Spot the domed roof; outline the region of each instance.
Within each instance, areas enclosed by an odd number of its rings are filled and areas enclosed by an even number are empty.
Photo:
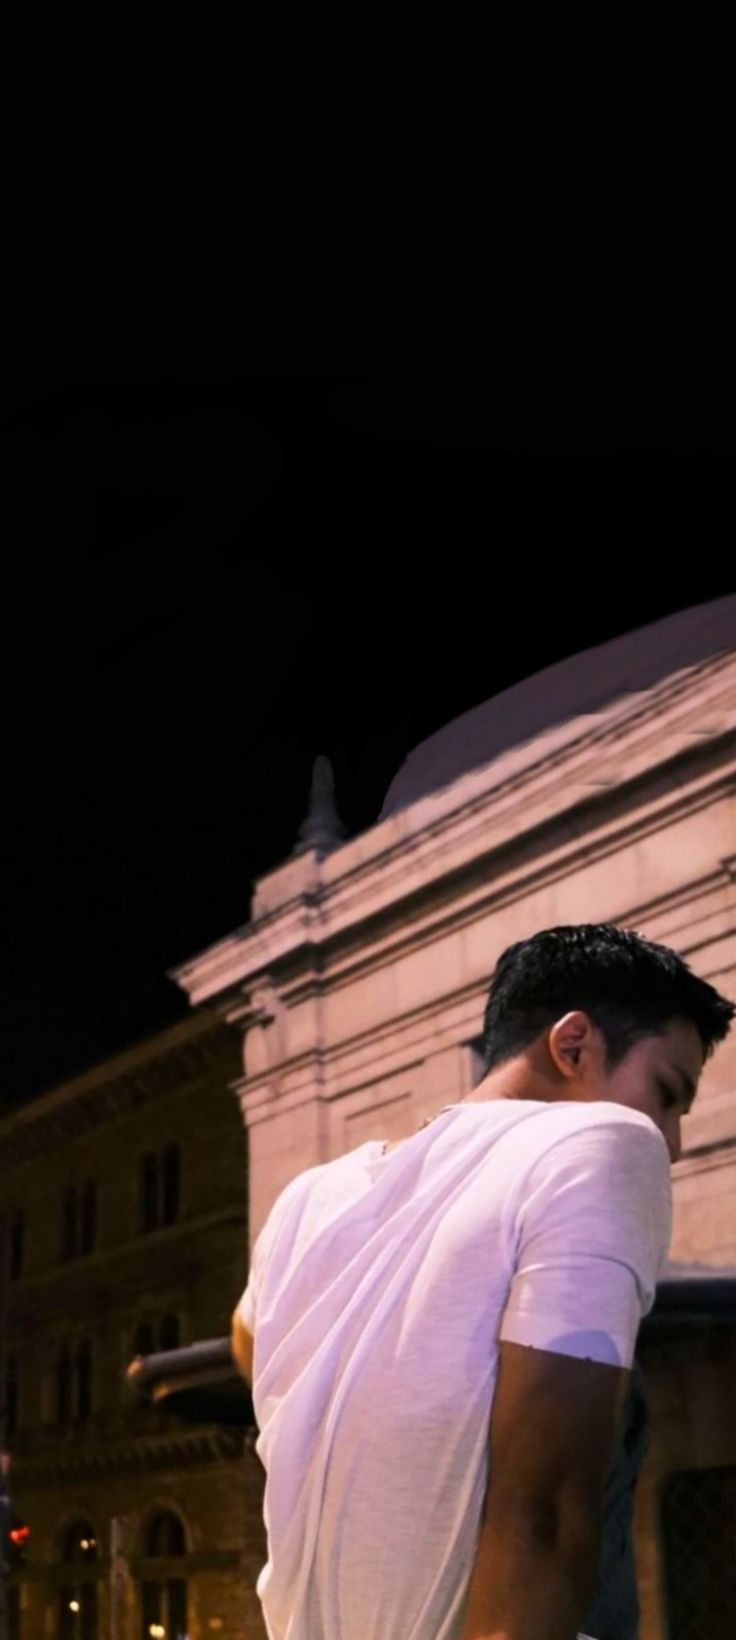
[[[669,676],[736,648],[736,593],[669,616],[549,666],[458,717],[419,744],[403,761],[386,795],[379,822],[457,780],[461,776],[569,721],[603,710],[620,697],[652,689]]]

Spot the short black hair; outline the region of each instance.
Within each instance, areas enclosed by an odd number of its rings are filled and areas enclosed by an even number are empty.
[[[638,1039],[663,1033],[674,1020],[687,1020],[698,1029],[706,1060],[728,1031],[736,1011],[736,1005],[692,972],[684,960],[670,948],[650,942],[641,935],[610,924],[583,924],[549,928],[508,947],[501,955],[494,972],[485,1009],[483,1041],[484,1056],[489,1070],[523,1052],[540,1034],[571,1010],[584,1010],[604,1036],[608,1071],[615,1070]]]

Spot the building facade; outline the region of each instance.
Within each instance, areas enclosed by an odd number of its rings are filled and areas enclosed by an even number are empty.
[[[224,1335],[247,1276],[247,1138],[229,1085],[239,1065],[233,1033],[205,1009],[0,1120],[0,1181],[9,1244],[5,1354],[6,1407],[15,1517],[31,1530],[8,1581],[10,1628],[22,1640],[94,1640],[111,1634],[111,1604],[116,1604],[117,1640],[200,1635],[242,1640],[243,1616],[263,1556],[258,1461],[251,1452],[244,1461],[242,1431],[178,1423],[154,1408],[135,1406],[124,1373],[133,1358]]]
[[[254,1584],[265,1559],[262,1469],[250,1443],[222,1427],[177,1426],[170,1416],[124,1402],[123,1369],[140,1348],[160,1350],[224,1334],[247,1275],[248,1253],[277,1195],[295,1174],[375,1138],[398,1139],[475,1086],[485,1074],[480,1039],[488,982],[500,952],[513,941],[554,924],[611,920],[675,947],[702,976],[736,998],[736,598],[690,612],[555,668],[477,709],[417,748],[395,778],[377,825],[347,842],[334,810],[329,770],[318,766],[310,813],[293,856],[255,884],[250,922],[175,970],[193,1009],[192,1020],[0,1123],[0,1176],[10,1194],[11,1313],[8,1384],[15,1382],[14,1493],[32,1533],[25,1572],[13,1576],[22,1593],[22,1639],[87,1634],[94,1587],[99,1634],[114,1604],[120,1640],[144,1636],[265,1640]],[[707,1320],[687,1331],[644,1331],[638,1352],[650,1409],[649,1447],[636,1494],[635,1543],[642,1640],[717,1640],[736,1631],[733,1524],[736,1513],[736,1442],[732,1414],[736,1341],[733,1324]],[[706,1068],[673,1175],[672,1267],[736,1270],[736,1032]]]
[[[536,930],[563,923],[612,921],[676,948],[697,972],[736,999],[736,598],[691,611],[568,662],[477,710],[419,747],[396,778],[377,826],[345,843],[331,826],[325,778],[317,780],[312,821],[295,856],[256,884],[250,924],[180,967],[174,975],[195,1008],[206,1004],[242,1034],[243,1073],[233,1084],[249,1134],[251,1244],[277,1195],[295,1174],[375,1138],[399,1139],[473,1087],[484,1073],[479,1042],[489,979],[501,950]],[[736,1345],[733,1326],[706,1323],[689,1333],[641,1343],[651,1420],[649,1449],[637,1490],[635,1539],[642,1640],[709,1640],[736,1631],[733,1524],[736,1513],[736,1434],[732,1406]],[[705,1069],[694,1110],[683,1126],[683,1155],[673,1170],[674,1221],[671,1263],[736,1271],[736,1032]]]

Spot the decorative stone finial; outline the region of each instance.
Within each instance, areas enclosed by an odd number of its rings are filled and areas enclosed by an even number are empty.
[[[314,850],[320,860],[337,847],[346,839],[347,834],[338,814],[335,801],[335,784],[332,766],[327,756],[319,755],[313,765],[312,783],[307,815],[298,832],[298,841],[291,854],[296,856]]]

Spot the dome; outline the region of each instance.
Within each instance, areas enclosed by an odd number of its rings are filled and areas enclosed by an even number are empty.
[[[736,648],[736,598],[734,594],[677,613],[559,661],[466,712],[427,738],[408,754],[390,785],[378,822],[450,784],[463,775],[564,724],[603,710],[624,695],[645,692],[683,669],[695,667]]]

